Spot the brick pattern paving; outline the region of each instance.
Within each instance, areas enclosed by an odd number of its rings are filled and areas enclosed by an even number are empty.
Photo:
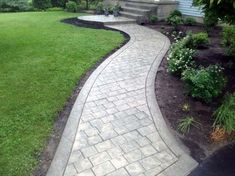
[[[154,60],[164,45],[165,39],[162,35],[157,32],[138,25],[130,24],[115,26],[119,29],[131,34],[131,38],[130,45],[126,48],[107,65],[97,78],[90,92],[85,104],[79,124],[76,136],[67,166],[64,173],[65,176],[154,176],[160,174],[166,168],[175,163],[178,159],[164,143],[155,127],[147,105],[145,92],[146,90],[146,77]]]

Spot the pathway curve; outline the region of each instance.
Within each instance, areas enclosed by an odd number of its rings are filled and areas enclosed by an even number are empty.
[[[87,81],[77,99],[69,118],[60,143],[53,161],[47,175],[50,176],[101,176],[105,175],[110,176],[187,176],[198,164],[180,148],[184,147],[177,143],[169,132],[160,111],[155,98],[154,89],[154,82],[158,66],[168,49],[170,44],[168,39],[160,33],[151,29],[135,24],[121,24],[109,26],[125,32],[130,35],[131,39],[127,44],[108,58],[98,67]]]

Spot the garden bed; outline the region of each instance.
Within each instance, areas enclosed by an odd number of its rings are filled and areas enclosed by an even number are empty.
[[[159,68],[156,80],[156,96],[162,113],[170,127],[172,128],[175,135],[179,137],[190,150],[193,157],[200,162],[209,156],[218,149],[228,144],[234,142],[229,138],[218,143],[214,143],[211,139],[211,134],[213,127],[214,120],[212,116],[214,111],[221,105],[222,97],[228,92],[232,93],[235,89],[235,66],[234,64],[235,58],[224,54],[225,52],[221,44],[221,35],[222,29],[219,27],[215,27],[209,33],[209,37],[210,43],[208,48],[202,48],[197,50],[197,53],[194,59],[198,65],[207,66],[211,64],[219,64],[226,69],[224,69],[224,73],[228,80],[227,86],[224,90],[222,95],[215,99],[209,104],[203,103],[190,97],[187,92],[185,85],[179,76],[174,76],[167,72],[167,55],[163,60]],[[200,123],[199,129],[194,127],[191,128],[189,132],[183,135],[177,130],[180,119],[184,118],[186,116],[192,116],[196,121]],[[151,28],[162,32],[165,34],[169,34],[168,37],[170,38],[171,42],[174,41],[174,36],[169,35],[173,28],[165,22],[160,22],[156,25],[147,25]],[[204,27],[198,24],[194,26],[180,26],[178,29],[184,33],[191,31],[194,33],[205,31]],[[188,104],[190,108],[189,113],[182,110],[184,104]]]

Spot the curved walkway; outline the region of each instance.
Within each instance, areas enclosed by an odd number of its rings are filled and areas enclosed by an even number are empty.
[[[169,132],[157,104],[154,93],[154,82],[158,66],[170,45],[169,40],[159,32],[150,29],[136,24],[118,24],[109,27],[123,31],[130,35],[131,39],[127,44],[108,58],[98,67],[87,81],[77,99],[69,118],[60,143],[50,168],[47,174],[49,176],[102,176],[104,175],[111,176],[187,176],[198,164],[180,148],[184,147],[178,144]]]

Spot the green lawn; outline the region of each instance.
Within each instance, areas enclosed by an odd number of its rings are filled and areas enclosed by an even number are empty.
[[[120,33],[111,31],[81,28],[59,22],[62,19],[79,15],[64,12],[41,12],[19,13],[11,13],[0,14],[0,176],[23,176],[30,175],[37,164],[38,155],[45,144],[46,140],[50,133],[57,114],[62,108],[83,73],[84,73],[90,68],[103,56],[119,45],[124,41],[124,37]]]

